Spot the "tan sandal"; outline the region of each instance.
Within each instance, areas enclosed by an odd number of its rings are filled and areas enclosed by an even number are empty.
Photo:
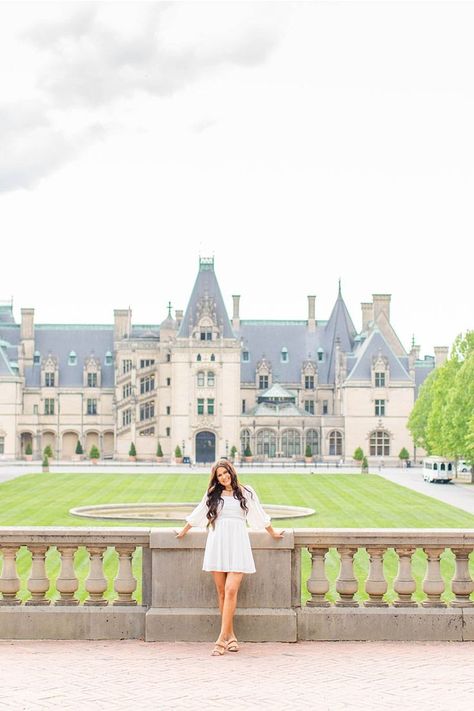
[[[222,656],[225,652],[228,646],[228,645],[225,641],[224,643],[216,642],[214,648],[211,653],[211,656]]]
[[[240,649],[236,638],[233,638],[227,641],[227,650],[230,652],[238,652],[239,650]]]

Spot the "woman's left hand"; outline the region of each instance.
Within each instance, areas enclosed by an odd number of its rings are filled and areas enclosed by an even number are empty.
[[[284,538],[285,529],[279,533],[275,531],[272,534],[272,538],[278,540],[276,539],[280,539]]]

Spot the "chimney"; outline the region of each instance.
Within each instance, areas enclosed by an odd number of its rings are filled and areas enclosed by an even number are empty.
[[[131,309],[114,309],[114,337],[115,341],[121,340],[125,337],[129,337],[131,329]]]
[[[434,347],[435,359],[435,368],[441,365],[447,360],[449,351],[449,347],[443,346]]]
[[[183,318],[183,310],[175,310],[175,317],[177,324],[178,330],[180,326]]]
[[[308,321],[307,323],[309,332],[313,332],[316,330],[315,309],[315,305],[316,295],[308,295]]]
[[[373,304],[370,302],[361,302],[362,318],[362,331],[364,332],[368,330],[369,322],[373,321]]]
[[[390,308],[391,294],[373,294],[373,305],[374,311],[373,320],[377,321],[379,315],[383,312],[386,316],[388,321],[390,322]]]
[[[33,364],[34,346],[34,308],[21,308],[21,317],[20,336],[22,344],[22,349],[23,365],[28,366]]]
[[[240,320],[239,309],[240,295],[233,295],[233,309],[232,326],[234,330],[239,331],[240,329]]]

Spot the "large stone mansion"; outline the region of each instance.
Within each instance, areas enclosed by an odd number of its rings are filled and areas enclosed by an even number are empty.
[[[30,445],[36,459],[49,443],[57,459],[72,459],[79,439],[86,453],[95,444],[104,458],[127,459],[131,443],[135,443],[138,459],[154,460],[159,442],[166,460],[172,460],[177,444],[194,461],[206,462],[229,453],[234,445],[242,455],[248,445],[255,460],[302,459],[308,444],[316,461],[350,460],[355,449],[360,446],[372,461],[396,462],[403,446],[415,460],[416,454],[406,423],[421,384],[429,372],[447,357],[448,348],[435,347],[435,355],[420,360],[418,345],[407,353],[390,324],[390,294],[374,294],[371,303],[362,303],[362,328],[357,332],[340,291],[328,320],[316,318],[315,296],[308,296],[307,320],[241,320],[238,296],[233,296],[233,314],[230,320],[216,277],[213,259],[200,258],[198,274],[186,310],[172,312],[158,325],[133,325],[131,310],[114,310],[114,325],[35,324],[33,308],[21,308],[21,324],[15,322],[11,303],[0,305],[0,459],[22,458]]]

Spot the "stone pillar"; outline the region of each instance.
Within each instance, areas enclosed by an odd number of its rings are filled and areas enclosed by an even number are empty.
[[[115,546],[115,547],[119,555],[119,569],[117,577],[114,584],[114,588],[118,595],[118,599],[114,601],[113,605],[137,605],[136,600],[132,599],[132,595],[138,585],[132,573],[132,557],[135,547],[125,546]]]
[[[474,589],[474,583],[469,572],[469,550],[461,548],[453,548],[452,550],[456,557],[456,569],[455,576],[452,581],[452,590],[455,595],[455,599],[451,604],[452,607],[474,607],[474,602],[470,600],[470,595]]]
[[[393,603],[395,607],[416,607],[417,603],[412,600],[412,595],[416,589],[416,583],[412,575],[411,561],[411,557],[414,552],[415,548],[402,548],[396,547],[395,550],[399,557],[399,568],[398,575],[394,582],[394,591],[398,594],[398,598]]]
[[[234,330],[239,331],[240,329],[240,320],[239,309],[240,295],[232,295],[233,303],[233,309],[232,326]]]
[[[56,587],[60,595],[60,599],[55,602],[56,605],[64,605],[73,606],[79,603],[78,599],[74,598],[74,594],[78,588],[78,581],[75,574],[74,567],[74,555],[78,546],[57,546],[58,551],[61,555],[61,570],[58,578],[56,582]]]
[[[421,603],[423,607],[446,607],[446,603],[441,601],[441,595],[444,591],[445,585],[440,573],[440,556],[445,548],[424,548],[428,558],[428,565],[425,577],[423,583],[423,590],[429,598]]]
[[[308,295],[308,318],[307,323],[309,332],[315,332],[316,328],[315,309],[315,305],[316,295]]]
[[[387,590],[387,583],[384,577],[383,570],[383,558],[384,548],[374,547],[368,547],[367,552],[370,557],[370,570],[369,577],[366,583],[366,591],[369,595],[369,600],[364,601],[364,606],[369,607],[387,607],[389,604],[382,599]]]
[[[336,584],[336,590],[340,595],[341,599],[334,604],[339,607],[358,607],[358,602],[353,598],[358,589],[358,583],[353,573],[353,557],[357,550],[357,548],[340,547],[339,551],[341,558],[341,569]]]
[[[32,555],[32,564],[30,576],[28,580],[28,589],[33,596],[24,604],[29,605],[50,605],[50,600],[46,599],[45,595],[51,585],[46,575],[45,560],[46,553],[48,549],[48,545],[29,545]]]
[[[16,571],[16,556],[19,546],[12,547],[2,547],[3,559],[3,567],[2,574],[0,578],[0,591],[4,597],[0,601],[0,605],[19,605],[21,601],[16,596],[20,588],[20,581]]]
[[[107,605],[107,601],[103,596],[107,589],[107,581],[103,573],[103,555],[106,550],[106,547],[93,546],[95,547],[88,547],[88,551],[90,555],[90,573],[85,585],[86,589],[89,594],[89,598],[85,601],[84,605]]]
[[[311,577],[307,580],[307,588],[313,597],[305,604],[310,607],[330,607],[330,602],[324,598],[329,589],[329,583],[325,571],[325,556],[330,548],[316,548],[310,547],[309,551],[311,555],[312,563]]]
[[[362,319],[362,331],[367,331],[368,329],[369,322],[373,321],[373,304],[370,302],[361,303]]]

